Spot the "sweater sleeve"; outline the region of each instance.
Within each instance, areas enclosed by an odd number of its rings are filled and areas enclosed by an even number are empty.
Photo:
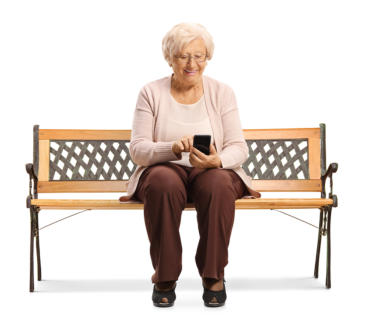
[[[172,147],[174,141],[166,142],[153,142],[153,134],[154,110],[147,91],[147,87],[145,85],[141,90],[138,96],[136,107],[134,114],[132,126],[132,135],[130,143],[130,152],[132,160],[135,163],[142,166],[150,166],[157,163],[170,161],[173,160],[180,160],[182,156],[181,154],[178,158],[174,152],[173,154]]]
[[[223,131],[223,143],[222,150],[219,155],[222,163],[222,168],[229,169],[235,168],[241,166],[246,161],[249,156],[248,147],[243,134],[235,95],[232,89],[229,86],[223,102],[221,110],[221,115]]]

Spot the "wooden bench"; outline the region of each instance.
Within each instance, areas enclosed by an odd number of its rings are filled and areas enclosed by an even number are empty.
[[[42,193],[84,193],[125,192],[129,178],[137,167],[130,158],[129,147],[131,130],[69,130],[41,129],[35,124],[34,129],[33,163],[25,166],[30,178],[27,206],[30,210],[31,225],[30,244],[30,292],[34,291],[34,250],[36,246],[38,279],[41,280],[41,267],[38,218],[40,210],[50,209],[127,210],[143,209],[143,203],[132,201],[128,203],[119,203],[118,199],[113,200],[39,199],[38,195]],[[244,135],[249,148],[249,159],[242,165],[247,174],[252,177],[254,189],[261,192],[321,192],[321,198],[274,198],[240,199],[236,200],[236,209],[319,209],[319,227],[314,274],[318,278],[319,259],[322,236],[327,235],[327,253],[326,288],[331,288],[331,244],[330,231],[332,207],[337,207],[337,198],[333,193],[332,174],[337,171],[338,165],[332,162],[326,171],[326,155],[325,124],[321,124],[318,128],[268,129],[252,129],[244,130]],[[326,198],[326,179],[330,178],[330,192]],[[188,203],[185,210],[195,210],[193,203]]]

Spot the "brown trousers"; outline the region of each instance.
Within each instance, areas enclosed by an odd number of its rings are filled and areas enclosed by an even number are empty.
[[[246,186],[239,176],[231,169],[203,169],[183,166],[169,162],[155,164],[145,169],[140,178],[133,199],[144,202],[144,219],[150,243],[150,255],[155,272],[152,276],[152,283],[168,281],[177,281],[182,269],[182,245],[179,231],[182,213],[187,202],[194,203],[197,213],[198,228],[200,236],[195,259],[198,270],[201,277],[220,279],[224,278],[224,268],[228,263],[228,248],[235,215],[235,200],[249,194]]]

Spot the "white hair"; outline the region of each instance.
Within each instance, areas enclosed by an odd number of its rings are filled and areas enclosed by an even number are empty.
[[[181,23],[174,26],[165,36],[162,41],[162,49],[165,60],[171,65],[174,55],[178,54],[182,49],[192,41],[199,38],[203,39],[205,43],[206,48],[207,60],[210,60],[212,58],[214,50],[214,45],[212,37],[203,25],[196,23]]]

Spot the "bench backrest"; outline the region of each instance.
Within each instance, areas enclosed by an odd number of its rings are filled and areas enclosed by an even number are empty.
[[[38,178],[37,190],[39,193],[72,192],[125,192],[129,178],[137,167],[130,158],[129,149],[131,130],[83,130],[41,129],[35,124],[34,129],[34,155],[33,160],[35,173]],[[321,191],[321,176],[326,168],[325,133],[325,124],[320,124],[320,128],[262,129],[244,129],[244,134],[249,150],[249,157],[242,166],[246,173],[253,178],[253,187],[259,191]]]

